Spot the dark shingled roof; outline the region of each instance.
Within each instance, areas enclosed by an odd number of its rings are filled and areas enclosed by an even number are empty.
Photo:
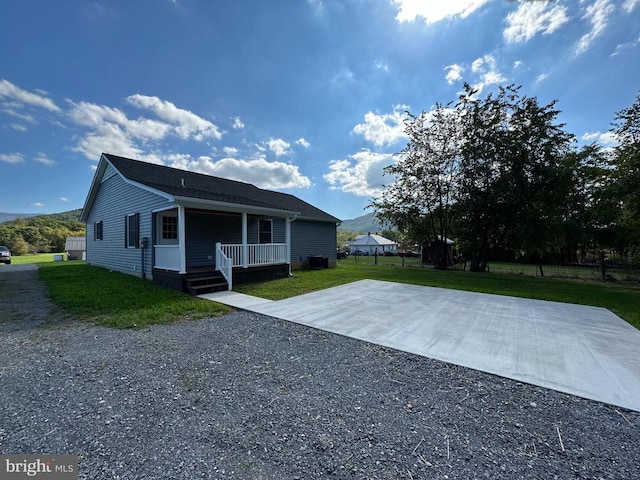
[[[259,188],[251,184],[159,165],[104,153],[104,156],[125,178],[171,195],[236,204],[290,211],[299,213],[301,217],[339,223],[340,220],[292,195]]]

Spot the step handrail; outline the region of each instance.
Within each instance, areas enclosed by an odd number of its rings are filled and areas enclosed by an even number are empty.
[[[215,244],[216,246],[216,264],[215,269],[221,273],[227,282],[229,292],[232,288],[233,259],[226,256],[222,249],[222,245],[219,241]]]

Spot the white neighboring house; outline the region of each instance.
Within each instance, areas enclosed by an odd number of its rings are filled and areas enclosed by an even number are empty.
[[[368,255],[375,255],[376,251],[380,255],[389,252],[393,254],[397,254],[397,243],[384,237],[374,234],[369,233],[366,235],[358,235],[355,240],[349,242],[350,252],[353,256],[355,254]]]

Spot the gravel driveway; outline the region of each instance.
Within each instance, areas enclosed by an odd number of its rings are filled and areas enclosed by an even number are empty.
[[[36,271],[0,269],[0,453],[67,453],[80,455],[80,478],[95,479],[295,478],[466,479],[570,478],[601,479],[640,478],[640,414],[572,396],[362,342],[264,316],[237,311],[223,317],[127,331],[92,326],[71,318],[50,305]]]

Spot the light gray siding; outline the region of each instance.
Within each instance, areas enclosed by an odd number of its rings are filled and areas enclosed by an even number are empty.
[[[140,237],[152,238],[152,210],[168,206],[168,199],[134,186],[129,185],[109,166],[104,175],[91,209],[87,217],[86,248],[86,256],[88,263],[105,267],[114,270],[134,275],[141,276],[142,252],[141,248],[125,248],[125,215],[140,213]],[[150,278],[152,273],[152,248],[147,248],[145,252],[144,262],[146,275]],[[94,223],[103,221],[103,240],[94,240]]]
[[[319,222],[304,220],[295,220],[291,225],[291,259],[292,263],[302,263],[307,264],[309,256],[320,256],[329,258],[330,262],[335,262],[337,258],[337,237],[336,224],[325,222]]]

